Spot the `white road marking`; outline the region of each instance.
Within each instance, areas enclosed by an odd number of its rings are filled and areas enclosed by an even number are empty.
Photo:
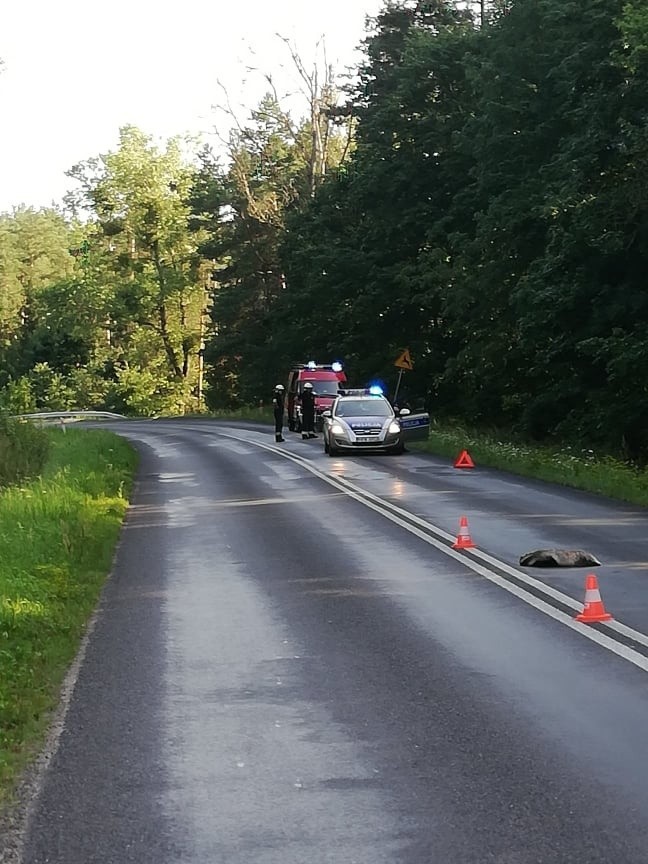
[[[640,668],[648,673],[648,657],[585,624],[579,622],[528,591],[510,582],[467,556],[471,555],[510,575],[574,610],[581,611],[584,606],[571,597],[544,583],[477,549],[457,551],[429,534],[435,534],[444,540],[454,542],[455,537],[429,522],[359,487],[342,477],[328,475],[298,455],[263,442],[254,441],[255,445],[271,451],[299,465],[320,479],[388,519],[501,588],[507,591],[543,613]],[[648,648],[648,636],[617,621],[613,620],[602,625]],[[242,440],[230,433],[218,432],[217,434]],[[426,530],[420,530],[417,525]]]
[[[215,448],[219,448],[223,447],[231,452],[241,455],[249,455],[253,445],[249,444],[240,444],[236,442],[223,442],[219,440],[214,440],[207,446]]]

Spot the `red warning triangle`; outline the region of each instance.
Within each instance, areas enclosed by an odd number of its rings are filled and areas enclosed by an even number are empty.
[[[454,468],[474,468],[475,465],[467,450],[463,449],[457,458],[454,463]]]

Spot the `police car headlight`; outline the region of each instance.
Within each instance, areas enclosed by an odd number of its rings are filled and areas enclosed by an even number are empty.
[[[343,426],[338,423],[334,423],[331,427],[331,432],[335,435],[341,435],[345,434],[345,430]]]
[[[388,434],[399,434],[401,430],[401,428],[399,424],[395,422],[391,422],[388,428]]]

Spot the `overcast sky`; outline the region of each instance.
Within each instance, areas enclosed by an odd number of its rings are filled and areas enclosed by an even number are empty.
[[[290,56],[275,33],[294,39],[302,55],[312,63],[316,41],[323,33],[329,58],[339,69],[357,63],[356,47],[363,37],[365,15],[374,15],[383,5],[382,0],[215,0],[103,0],[0,0],[0,55],[6,66],[0,77],[0,212],[20,203],[43,207],[61,199],[72,183],[63,173],[76,162],[115,148],[119,126],[131,123],[160,138],[185,133],[209,133],[217,122],[212,106],[222,98],[216,81],[223,81],[235,102],[252,107],[265,89],[260,74],[246,73],[245,67],[253,65],[274,75],[283,93],[291,88]]]

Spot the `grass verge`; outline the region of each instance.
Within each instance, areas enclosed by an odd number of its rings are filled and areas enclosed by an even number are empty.
[[[648,507],[648,473],[605,455],[597,455],[593,451],[566,447],[559,448],[539,447],[507,441],[498,436],[475,431],[457,424],[432,423],[428,441],[413,443],[408,448],[419,450],[454,459],[463,449],[467,449],[477,465],[492,467],[516,474],[563,485]]]
[[[137,456],[125,440],[103,430],[49,430],[50,450],[40,479],[0,491],[0,804],[8,802],[19,772],[39,750],[51,711],[57,706],[59,689],[67,669],[75,655],[88,620],[111,565],[118,534],[127,507]]]

